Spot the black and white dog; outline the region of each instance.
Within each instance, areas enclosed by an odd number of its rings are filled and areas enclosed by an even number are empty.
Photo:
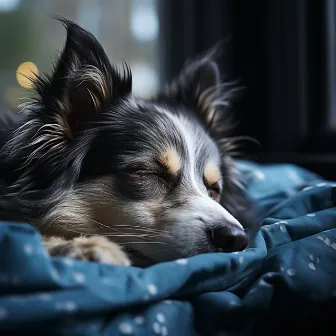
[[[133,96],[131,70],[125,63],[120,71],[110,63],[101,45],[92,35],[71,21],[61,19],[67,30],[66,45],[52,73],[33,80],[39,99],[23,107],[20,120],[6,123],[14,130],[7,132],[0,155],[0,219],[30,223],[40,229],[51,255],[68,255],[76,258],[120,264],[145,266],[158,262],[210,252],[227,252],[244,250],[248,244],[246,230],[249,220],[249,204],[242,189],[242,182],[231,154],[235,147],[237,138],[230,138],[225,130],[231,125],[226,112],[233,89],[220,82],[219,69],[211,53],[185,66],[179,75],[166,89],[151,100],[143,100]]]

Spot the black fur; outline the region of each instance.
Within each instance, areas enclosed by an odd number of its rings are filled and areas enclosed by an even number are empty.
[[[51,75],[40,76],[35,83],[38,99],[23,108],[21,119],[15,122],[16,132],[8,131],[9,136],[0,153],[0,219],[25,221],[37,225],[42,218],[65,197],[68,191],[101,176],[111,175],[117,180],[116,189],[112,192],[125,202],[148,199],[155,199],[159,193],[170,193],[173,200],[175,187],[181,182],[178,177],[165,176],[160,165],[155,163],[146,164],[160,154],[160,146],[175,144],[183,160],[185,151],[179,138],[179,132],[165,113],[161,113],[158,109],[166,109],[174,115],[185,116],[204,139],[200,139],[200,152],[205,159],[210,152],[217,151],[207,134],[220,144],[227,135],[224,131],[229,121],[226,112],[229,98],[233,91],[220,83],[218,66],[209,54],[185,67],[178,78],[164,91],[151,100],[143,101],[132,96],[132,82],[131,69],[125,64],[120,71],[110,63],[102,47],[94,37],[71,21],[61,19],[67,30],[66,45]],[[222,157],[221,165],[225,189],[221,198],[223,206],[247,227],[250,221],[247,210],[250,206],[234,175],[230,151],[220,153]],[[206,104],[202,104],[201,94],[209,99]]]

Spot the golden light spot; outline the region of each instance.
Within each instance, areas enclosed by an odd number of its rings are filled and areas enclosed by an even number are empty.
[[[36,65],[32,62],[24,62],[18,66],[16,73],[16,77],[17,81],[21,87],[26,88],[32,88],[33,86],[33,81],[36,77],[37,74],[38,76],[38,69]]]
[[[206,182],[209,186],[213,185],[217,183],[221,176],[220,171],[217,165],[214,161],[209,161],[206,165],[204,171],[204,177]]]
[[[181,168],[181,159],[179,155],[175,149],[168,149],[162,156],[160,159],[161,164],[166,167],[171,174],[177,174],[178,172]]]

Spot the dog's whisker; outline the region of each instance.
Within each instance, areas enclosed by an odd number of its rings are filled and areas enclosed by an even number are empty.
[[[156,230],[152,228],[144,226],[140,226],[124,225],[117,225],[115,226],[121,227],[125,227],[126,229],[133,230],[143,230],[147,232],[151,232],[156,233],[160,235],[165,234],[170,234],[167,231],[163,230]]]
[[[137,231],[142,232],[144,233],[135,234],[135,236],[146,235],[144,234],[151,235],[154,237],[162,237],[166,235],[164,234],[168,234],[167,232],[158,230],[155,230],[151,228],[142,226],[137,226],[135,227],[127,225],[119,225],[109,226],[97,221],[90,219],[89,220],[108,229],[114,231],[118,232],[121,234],[128,234],[131,232],[124,232],[116,229],[114,226],[118,226],[123,227],[130,230],[131,231]],[[106,236],[110,234],[110,233],[104,234],[106,233],[101,232],[99,233]]]
[[[66,230],[70,232],[73,232],[82,235],[100,235],[111,238],[127,238],[131,237],[144,239],[159,238],[160,238],[160,236],[149,234],[117,234],[107,233],[99,231],[100,232],[95,232],[91,230],[86,230],[88,231],[82,230],[78,230],[67,228]]]
[[[129,224],[131,225],[125,224],[117,224],[114,226],[123,227],[127,227],[132,228],[134,227],[139,228],[143,228],[147,230],[151,230],[161,233],[161,232],[165,232],[165,230],[161,229],[155,229],[151,227],[143,225],[133,225]]]
[[[94,220],[91,218],[89,218],[89,222],[90,221],[103,227],[108,229],[108,230],[120,232],[120,231],[111,226],[106,225],[98,221]]]

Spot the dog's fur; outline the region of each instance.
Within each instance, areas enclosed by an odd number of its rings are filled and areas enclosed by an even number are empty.
[[[133,96],[131,70],[125,63],[120,71],[110,63],[102,47],[93,36],[72,22],[62,19],[67,31],[67,41],[52,74],[33,80],[39,99],[23,107],[21,120],[10,123],[15,130],[8,133],[0,155],[0,219],[26,222],[35,225],[44,235],[51,255],[68,255],[83,259],[104,261],[128,265],[130,259],[137,265],[146,265],[161,261],[221,250],[212,244],[208,234],[213,229],[230,224],[240,228],[248,225],[248,202],[242,189],[242,182],[231,154],[236,148],[236,139],[227,137],[231,122],[226,112],[235,89],[220,82],[219,71],[212,52],[185,66],[179,75],[166,89],[151,100],[142,100]],[[94,236],[86,238],[79,235]]]

